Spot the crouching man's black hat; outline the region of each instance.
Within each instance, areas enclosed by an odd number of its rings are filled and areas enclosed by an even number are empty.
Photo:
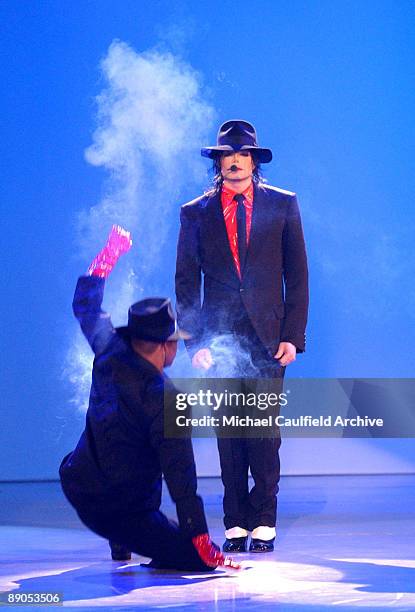
[[[129,308],[128,315],[128,325],[116,329],[117,333],[125,339],[138,339],[161,343],[168,341],[175,341],[181,339],[189,339],[190,335],[186,332],[178,328],[177,321],[169,298],[148,298],[135,303]]]

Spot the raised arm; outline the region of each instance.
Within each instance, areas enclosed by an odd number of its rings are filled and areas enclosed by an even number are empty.
[[[73,302],[73,311],[80,324],[84,334],[95,354],[102,351],[112,336],[113,328],[109,314],[101,309],[104,294],[105,280],[109,275],[121,255],[129,250],[132,244],[130,233],[119,226],[113,225],[106,244],[90,265],[86,275],[79,278],[76,287]]]

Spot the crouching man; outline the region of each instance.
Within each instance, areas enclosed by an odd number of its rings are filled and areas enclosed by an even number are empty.
[[[202,499],[197,495],[197,480],[191,439],[165,439],[163,425],[164,387],[172,384],[162,370],[173,363],[179,338],[185,337],[185,332],[179,331],[169,298],[149,298],[133,304],[128,311],[128,326],[114,329],[109,315],[101,309],[105,281],[121,254],[131,248],[130,234],[118,226],[114,226],[104,248],[93,261],[86,275],[78,280],[73,303],[74,312],[95,355],[89,404],[85,429],[74,451],[64,458],[59,469],[63,491],[85,525],[99,535],[113,542],[113,558],[129,556],[129,551],[151,558],[151,567],[183,570],[208,571],[218,566],[238,567],[232,560],[223,556],[209,538]],[[176,505],[179,524],[172,523],[160,510],[163,473],[170,493]]]

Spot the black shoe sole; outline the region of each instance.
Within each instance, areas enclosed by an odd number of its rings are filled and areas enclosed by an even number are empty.
[[[274,548],[270,549],[260,550],[250,549],[249,550],[250,553],[258,554],[265,553],[269,553],[274,551]]]

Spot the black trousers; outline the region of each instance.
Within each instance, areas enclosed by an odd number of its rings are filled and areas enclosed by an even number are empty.
[[[277,497],[280,474],[280,465],[279,456],[280,438],[227,439],[223,438],[218,440],[222,480],[224,487],[223,507],[224,511],[224,523],[226,530],[238,526],[250,531],[259,526],[275,527],[277,512]],[[254,486],[249,491],[248,474],[249,467],[254,481]]]
[[[250,531],[259,526],[275,527],[277,514],[277,494],[279,489],[280,471],[279,451],[281,443],[280,433],[276,425],[273,438],[221,438],[217,440],[224,491],[223,504],[225,530],[238,526]],[[273,389],[277,389],[281,392],[285,369],[266,350],[257,336],[245,312],[241,308],[241,315],[227,339],[227,349],[233,345],[233,350],[241,367],[236,370],[236,377],[264,379],[273,379]],[[217,355],[213,355],[215,362],[213,376],[218,377],[224,372],[224,377],[231,377],[229,370],[229,361],[222,364],[223,358],[226,362],[226,353],[219,351]],[[249,490],[248,474],[249,468],[255,485]]]
[[[189,571],[212,571],[212,569],[203,563],[192,543],[191,537],[184,533],[177,524],[171,521],[161,512],[156,510],[143,512],[131,512],[127,513],[121,512],[104,513],[91,510],[85,511],[77,511],[81,521],[90,529],[99,535],[107,539],[123,546],[128,550],[152,559],[159,568]]]

